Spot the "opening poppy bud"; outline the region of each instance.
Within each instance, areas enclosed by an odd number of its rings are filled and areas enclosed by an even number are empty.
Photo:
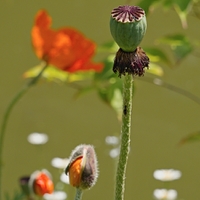
[[[29,185],[32,190],[35,194],[39,196],[43,196],[44,194],[49,193],[49,194],[53,193],[54,189],[54,185],[51,179],[51,176],[47,170],[43,170],[41,171],[37,171],[33,173],[32,174],[29,181]]]
[[[70,157],[70,161],[68,165],[65,170],[65,173],[70,175],[69,176],[70,184],[75,187],[82,189],[88,189],[92,187],[96,182],[98,175],[97,160],[95,152],[93,146],[89,145],[79,145],[73,150],[71,155]]]
[[[142,40],[146,32],[147,26],[147,24],[144,10],[141,8],[137,6],[132,6],[126,5],[124,6],[120,6],[116,8],[113,9],[111,13],[110,24],[110,28],[111,34],[115,41],[123,51],[128,52],[132,52],[135,50]]]

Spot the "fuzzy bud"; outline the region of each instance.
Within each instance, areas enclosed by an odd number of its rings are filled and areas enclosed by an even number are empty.
[[[88,189],[92,187],[96,182],[98,176],[97,161],[96,155],[93,146],[89,145],[78,145],[72,152],[70,157],[70,161],[68,165],[65,170],[65,173],[70,175],[69,176],[70,184],[75,187],[82,189]]]

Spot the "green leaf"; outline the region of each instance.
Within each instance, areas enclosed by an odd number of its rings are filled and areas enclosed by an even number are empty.
[[[66,81],[68,77],[68,73],[58,69],[56,67],[50,66],[43,72],[41,77],[42,77],[48,80],[48,81],[59,82],[64,82]],[[23,75],[24,78],[33,78],[37,76],[40,72],[43,66],[42,65],[38,65],[34,67],[25,72]]]
[[[187,16],[192,6],[193,1],[191,0],[165,0],[165,1],[163,5],[167,8],[174,7],[177,13],[178,14],[182,24],[183,28],[187,28]]]
[[[57,82],[55,83],[66,82],[72,82],[85,80],[92,79],[94,75],[95,72],[92,71],[84,72],[69,73],[65,71],[59,69],[51,65],[43,72],[41,77],[46,79],[48,81]],[[37,76],[40,72],[43,66],[42,65],[38,65],[30,69],[23,74],[24,78],[33,78]]]
[[[119,48],[117,44],[115,43],[117,42],[111,41],[104,43],[100,45],[98,45],[97,49],[97,53],[105,52],[110,53],[116,53]]]
[[[159,62],[164,63],[168,65],[171,65],[171,62],[167,56],[161,49],[157,48],[144,48],[146,53],[150,59],[151,62],[157,62],[155,63]]]
[[[184,58],[190,53],[192,52],[193,48],[193,47],[189,40],[186,36],[178,34],[174,35],[169,35],[162,38],[157,41],[163,44],[166,44],[170,46],[175,58],[176,62],[179,62]]]
[[[10,198],[8,192],[6,192],[5,195],[5,200],[10,200]]]
[[[97,90],[99,95],[103,102],[104,102],[108,105],[116,112],[118,120],[121,121],[122,113],[122,109],[123,101],[122,92],[123,88],[122,83],[122,79],[115,75],[115,77],[110,78],[108,82],[104,81],[98,86]],[[133,89],[134,91],[134,86]]]
[[[165,0],[163,3],[164,8],[170,9],[169,8],[173,7],[174,1],[175,0]]]
[[[92,90],[96,89],[94,85],[88,85],[90,86],[86,86],[78,89],[79,90],[75,93],[74,98],[76,99],[83,95],[87,94],[87,93],[92,91]]]
[[[115,111],[117,113],[118,119],[121,119],[122,113],[123,98],[122,94],[122,90],[118,88],[115,88],[113,91],[113,96],[110,103],[112,107]]]
[[[150,73],[157,76],[163,76],[164,75],[164,71],[163,71],[162,67],[154,63],[150,62],[149,67],[149,69],[145,71],[148,73]]]
[[[157,3],[161,2],[159,1],[161,0],[141,0],[138,5],[140,7],[145,11],[146,15],[147,15],[151,7]]]
[[[179,143],[181,145],[191,142],[193,142],[200,141],[200,131],[196,132],[195,132],[188,135],[182,139]]]
[[[188,24],[187,26],[187,16],[190,10],[192,2],[191,0],[176,0],[176,2],[174,6],[176,11],[178,14],[180,18],[183,28],[187,28]]]
[[[24,192],[21,192],[15,191],[12,199],[12,196],[11,198],[8,192],[5,193],[5,200],[12,200],[10,199],[15,200],[23,200],[25,196],[23,193]]]
[[[88,80],[92,80],[95,73],[94,71],[89,71],[85,72],[81,72],[73,73],[68,73],[67,82],[74,82]]]
[[[94,79],[97,80],[108,80],[113,77],[117,77],[116,76],[113,71],[113,69],[112,71],[113,65],[115,54],[113,54],[109,56],[103,61],[104,67],[102,71],[98,73],[95,73]]]
[[[115,112],[116,112],[118,119],[122,118],[121,117],[122,109],[122,82],[120,78],[118,77],[109,82],[111,83],[109,84],[98,88],[98,93],[101,99],[107,104],[112,107]]]
[[[98,88],[98,93],[99,91],[100,96],[104,102],[109,103],[107,104],[111,105],[112,97],[113,99],[114,92],[116,89],[120,89],[122,92],[122,84],[121,79],[117,77],[118,78],[114,79],[106,84],[102,83]]]

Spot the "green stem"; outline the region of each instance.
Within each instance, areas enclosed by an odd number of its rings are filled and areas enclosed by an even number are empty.
[[[122,200],[124,199],[125,181],[126,168],[128,159],[128,155],[130,147],[130,143],[131,123],[132,103],[133,83],[133,79],[132,75],[127,75],[124,77],[123,88],[123,109],[122,118],[121,137],[121,143],[119,159],[117,168],[116,177],[115,196],[115,200]]]
[[[83,192],[84,191],[79,188],[76,188],[76,192],[75,199],[73,200],[81,200],[82,198]]]
[[[6,110],[4,114],[1,126],[0,133],[0,200],[2,197],[2,171],[3,163],[2,159],[3,151],[3,144],[5,136],[6,129],[9,117],[12,110],[14,106],[22,97],[28,90],[28,89],[36,83],[42,74],[45,69],[46,69],[48,65],[46,62],[39,74],[28,82],[28,83],[21,88],[21,89],[14,97],[11,101]]]

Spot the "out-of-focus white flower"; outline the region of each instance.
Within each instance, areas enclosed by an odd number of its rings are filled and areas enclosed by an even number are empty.
[[[118,145],[119,143],[119,138],[115,136],[107,136],[105,139],[106,144],[111,145]]]
[[[68,176],[63,172],[60,177],[60,180],[65,183],[68,184],[69,184],[69,176]]]
[[[161,181],[172,181],[180,178],[182,174],[181,175],[181,171],[172,169],[162,169],[160,170],[155,170],[153,174],[154,178]]]
[[[153,192],[155,198],[159,200],[175,200],[177,197],[177,191],[172,189],[166,190],[168,189],[158,189],[154,190],[154,194]]]
[[[32,133],[27,137],[28,142],[35,145],[40,145],[44,144],[48,141],[48,137],[47,134],[43,133],[39,133],[36,132]]]
[[[114,148],[112,149],[111,149],[109,153],[110,157],[115,158],[119,155],[120,151],[120,149],[118,148]]]
[[[66,167],[69,163],[69,159],[67,158],[62,158],[56,157],[51,160],[51,165],[56,168],[62,169],[66,168]]]
[[[46,200],[66,200],[67,198],[67,194],[65,192],[61,191],[56,191],[51,194],[44,194],[43,198]]]

